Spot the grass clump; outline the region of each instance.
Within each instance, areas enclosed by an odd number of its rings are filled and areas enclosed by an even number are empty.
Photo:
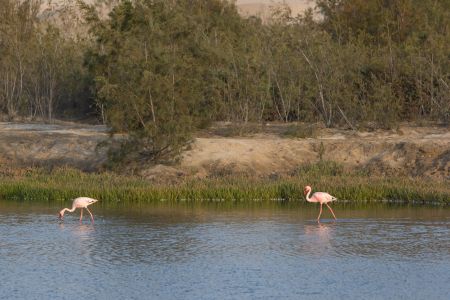
[[[330,176],[342,176],[344,173],[344,169],[343,165],[333,161],[325,161],[321,160],[315,163],[310,163],[299,166],[295,172],[297,176],[306,175],[315,178],[315,177]]]

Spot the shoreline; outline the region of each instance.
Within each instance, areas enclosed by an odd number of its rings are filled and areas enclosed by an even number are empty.
[[[252,124],[240,129],[231,123],[215,123],[207,129],[196,133],[195,141],[182,154],[179,162],[171,165],[151,165],[127,166],[117,172],[106,171],[107,149],[97,146],[109,138],[107,127],[63,122],[56,124],[0,123],[0,198],[24,201],[67,201],[81,195],[104,199],[109,203],[121,201],[128,203],[159,203],[163,199],[170,203],[224,202],[229,203],[296,203],[303,198],[303,186],[312,185],[313,191],[322,191],[330,193],[345,203],[389,202],[439,204],[450,205],[450,133],[446,127],[404,124],[396,130],[379,130],[360,132],[334,128],[308,127],[304,124],[286,124],[270,123],[262,125]]]
[[[243,177],[229,177],[186,180],[175,184],[156,184],[137,176],[120,175],[112,173],[87,173],[74,169],[62,168],[51,171],[38,168],[28,169],[22,173],[8,176],[3,173],[0,177],[0,199],[8,200],[42,202],[65,202],[79,196],[87,196],[101,200],[108,205],[112,204],[181,203],[271,203],[276,205],[290,203],[297,203],[303,201],[303,188],[306,184],[313,186],[313,192],[318,191],[328,192],[339,199],[335,204],[339,205],[377,203],[450,205],[450,186],[446,180],[440,181],[399,177],[362,176],[358,174],[320,175],[316,172],[310,172],[297,176],[273,179],[267,179]]]

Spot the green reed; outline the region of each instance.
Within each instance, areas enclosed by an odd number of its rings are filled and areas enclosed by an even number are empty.
[[[382,201],[390,201],[450,204],[450,184],[448,180],[436,181],[403,177],[377,177],[342,171],[341,167],[335,168],[329,172],[320,172],[320,167],[311,166],[300,169],[298,173],[292,176],[275,180],[245,177],[233,177],[198,179],[188,179],[175,184],[155,184],[135,176],[118,175],[113,173],[84,173],[77,170],[64,168],[51,171],[47,171],[40,169],[32,169],[16,174],[6,174],[0,175],[0,199],[27,201],[37,201],[62,202],[80,196],[86,196],[101,199],[103,203],[120,205],[130,203],[196,203],[200,202],[235,203],[284,203],[304,201],[303,191],[304,185],[311,185],[314,191],[327,191],[345,203],[358,203]]]

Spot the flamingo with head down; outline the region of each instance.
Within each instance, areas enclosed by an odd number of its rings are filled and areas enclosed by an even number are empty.
[[[92,223],[94,222],[94,218],[91,212],[87,207],[87,206],[92,204],[98,201],[98,200],[92,198],[86,197],[79,197],[75,199],[74,199],[72,204],[72,208],[71,209],[67,208],[62,209],[59,213],[59,219],[63,220],[64,216],[64,214],[66,211],[70,212],[74,212],[76,208],[80,208],[81,213],[80,214],[80,222],[82,222],[83,213],[83,209],[86,209],[90,215]]]
[[[316,203],[320,203],[320,209],[319,214],[317,218],[318,222],[320,221],[320,217],[322,213],[322,208],[323,204],[325,204],[331,212],[335,220],[336,219],[337,219],[333,211],[329,205],[327,204],[330,202],[335,201],[338,199],[337,198],[327,193],[323,192],[316,192],[310,197],[309,198],[311,191],[312,190],[310,186],[305,186],[304,191],[304,195],[306,196],[306,200],[309,202]]]

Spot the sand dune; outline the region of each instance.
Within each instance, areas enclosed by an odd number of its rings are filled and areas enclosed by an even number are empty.
[[[237,5],[239,12],[243,15],[247,16],[254,15],[259,16],[263,19],[269,18],[270,14],[270,8],[273,6],[279,5],[284,2],[281,1],[256,1],[237,1]],[[293,0],[289,1],[284,1],[291,9],[294,16],[303,13],[306,9],[314,7],[314,2],[307,0]]]

